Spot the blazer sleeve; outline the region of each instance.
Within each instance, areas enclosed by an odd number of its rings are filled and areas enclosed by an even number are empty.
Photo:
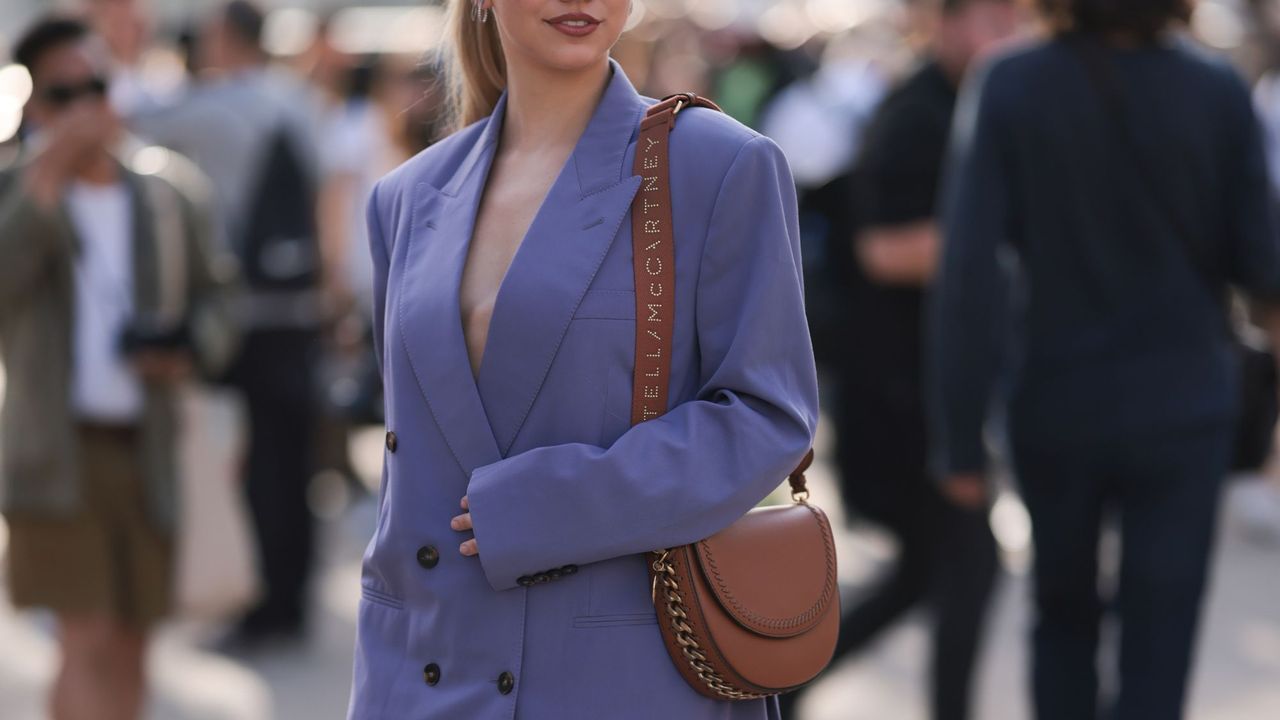
[[[22,169],[13,169],[0,176],[0,312],[17,302],[37,284],[46,279],[49,269],[59,256],[70,257],[74,252],[71,228],[60,212],[42,210],[26,191]]]
[[[1235,101],[1227,104],[1231,124],[1224,134],[1228,141],[1227,161],[1230,165],[1223,191],[1229,211],[1226,216],[1230,224],[1226,232],[1229,279],[1255,297],[1273,303],[1280,301],[1280,220],[1277,216],[1277,187],[1267,165],[1268,152],[1263,131],[1247,88],[1233,71],[1229,71]]]
[[[700,389],[695,398],[629,430],[608,449],[585,444],[569,444],[539,448],[475,469],[471,476],[468,494],[481,565],[495,590],[514,588],[518,577],[569,564],[582,564],[699,541],[730,525],[776,488],[811,446],[818,415],[817,380],[804,311],[795,188],[782,152],[766,137],[754,137],[742,146],[723,179],[711,218],[698,277],[695,318],[700,354]]]

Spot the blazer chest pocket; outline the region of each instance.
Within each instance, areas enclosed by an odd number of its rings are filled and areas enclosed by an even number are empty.
[[[630,290],[591,290],[586,292],[575,313],[574,320],[613,320],[634,321],[635,315],[635,293]]]

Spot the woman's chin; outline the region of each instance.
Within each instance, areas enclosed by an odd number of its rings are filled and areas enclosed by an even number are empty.
[[[531,49],[534,60],[544,66],[562,72],[572,72],[588,70],[597,67],[607,59],[610,46],[606,46],[595,39],[585,43],[582,39],[563,38],[557,36]]]

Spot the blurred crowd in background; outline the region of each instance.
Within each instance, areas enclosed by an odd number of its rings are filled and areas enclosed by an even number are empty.
[[[0,53],[12,47],[33,20],[54,7],[84,21],[103,85],[64,85],[65,92],[103,94],[123,133],[95,135],[90,128],[36,127],[24,111],[35,92],[46,105],[74,105],[76,96],[58,99],[20,64],[0,65],[0,169],[18,166],[44,144],[115,143],[129,173],[173,178],[197,208],[212,266],[237,269],[225,299],[239,336],[233,363],[207,376],[222,390],[184,398],[186,438],[176,440],[187,508],[177,512],[177,608],[233,622],[214,645],[228,652],[243,652],[310,633],[316,515],[340,513],[351,497],[376,493],[376,479],[356,471],[348,452],[352,430],[382,424],[382,399],[370,336],[372,277],[364,229],[364,203],[376,179],[447,134],[446,88],[438,58],[445,11],[438,3],[299,2],[243,3],[84,0],[55,3],[0,0]],[[956,80],[980,57],[1041,31],[1031,8],[998,0],[970,0],[988,9],[950,29],[941,2],[925,0],[637,0],[629,28],[614,53],[640,91],[655,98],[686,89],[711,97],[730,115],[776,140],[788,156],[800,194],[810,312],[824,374],[856,374],[883,386],[896,361],[918,366],[919,350],[901,336],[919,334],[919,297],[880,297],[862,326],[887,335],[844,338],[838,342],[897,343],[903,354],[850,365],[828,329],[850,321],[827,272],[853,256],[841,241],[852,178],[859,163],[886,173],[920,171],[878,206],[887,218],[928,219],[938,198],[925,175],[938,173],[946,137],[900,137],[873,122],[885,99],[904,78],[916,78],[922,58],[931,58]],[[944,527],[970,525],[948,537],[963,568],[939,614],[933,673],[935,718],[963,717],[987,599],[997,574],[997,550],[1009,540],[981,521],[954,517],[933,497],[845,487],[845,503],[890,530],[900,547],[901,563],[842,640],[842,653],[854,651],[924,597],[938,570],[932,549]],[[1193,41],[1230,58],[1255,87],[1258,113],[1272,138],[1269,164],[1280,177],[1280,3],[1264,0],[1202,0],[1190,22]],[[1265,480],[1255,481],[1248,519],[1259,532],[1280,538],[1280,487]],[[867,276],[912,272],[912,261],[869,243],[858,257]],[[913,410],[910,429],[887,440],[898,457],[924,457]],[[841,417],[842,433],[874,432],[883,416],[863,402],[864,415]],[[891,475],[899,469],[869,465],[865,455],[845,462]],[[828,377],[834,394],[848,391],[850,383]],[[1262,319],[1258,333],[1263,338],[1280,324]],[[209,430],[235,426],[234,440]],[[243,484],[217,482],[240,475]]]

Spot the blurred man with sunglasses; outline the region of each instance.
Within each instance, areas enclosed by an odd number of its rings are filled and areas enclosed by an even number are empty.
[[[184,189],[194,172],[176,156],[155,147],[121,155],[124,138],[106,99],[109,86],[85,26],[73,18],[51,17],[38,21],[15,46],[14,59],[30,71],[34,88],[25,112],[25,158],[0,176],[0,348],[8,375],[0,435],[3,508],[9,527],[9,585],[15,606],[50,608],[58,617],[62,664],[51,695],[51,716],[60,720],[131,720],[140,716],[144,689],[144,658],[148,628],[169,610],[172,581],[171,560],[175,502],[175,388],[192,370],[215,374],[232,352],[223,299],[224,282],[204,249],[209,226],[200,207]]]

